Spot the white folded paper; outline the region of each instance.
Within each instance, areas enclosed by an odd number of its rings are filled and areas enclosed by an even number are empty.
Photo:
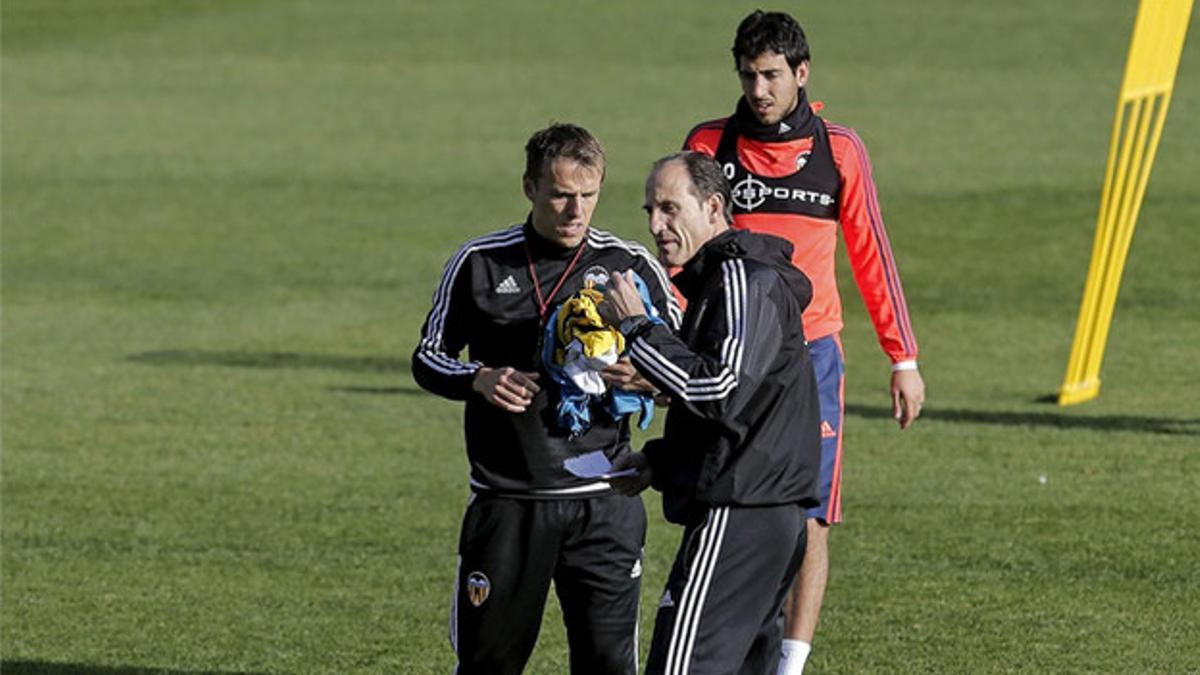
[[[594,451],[566,459],[563,464],[564,468],[575,476],[586,478],[608,479],[616,477],[637,475],[636,469],[631,468],[619,471],[612,471],[612,464],[602,451]]]

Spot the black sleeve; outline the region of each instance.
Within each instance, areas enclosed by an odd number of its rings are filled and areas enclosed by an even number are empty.
[[[723,262],[720,285],[705,293],[704,315],[691,345],[685,343],[665,326],[646,325],[633,333],[629,353],[636,368],[650,381],[698,417],[715,420],[732,418],[750,401],[782,346],[783,334],[779,313],[769,293],[772,275],[761,275],[748,281],[744,260],[732,259]]]
[[[482,364],[476,362],[464,363],[458,357],[467,344],[470,314],[474,307],[470,267],[470,253],[465,247],[447,262],[433,298],[433,306],[423,325],[420,340],[412,357],[412,373],[415,380],[421,387],[435,394],[454,400],[465,400],[473,393],[472,382]]]

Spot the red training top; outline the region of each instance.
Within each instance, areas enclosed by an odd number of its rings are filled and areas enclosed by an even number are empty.
[[[793,263],[809,277],[813,285],[813,300],[803,314],[804,331],[809,341],[837,333],[843,327],[842,310],[835,275],[835,256],[838,223],[842,230],[855,280],[871,317],[881,346],[893,363],[916,359],[918,350],[896,264],[879,209],[877,193],[866,148],[853,129],[826,122],[829,148],[840,180],[836,220],[791,213],[735,213],[734,227],[778,236],[793,243]],[[736,141],[737,158],[746,171],[759,176],[777,178],[797,173],[813,150],[814,136],[776,140],[760,140],[740,134]],[[689,133],[683,148],[715,156],[728,118],[702,123]],[[814,113],[821,109],[819,102],[811,107]]]

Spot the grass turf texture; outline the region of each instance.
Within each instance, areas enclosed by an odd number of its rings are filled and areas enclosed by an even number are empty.
[[[467,493],[458,406],[421,393],[408,376],[408,358],[442,263],[462,239],[518,221],[527,208],[519,190],[523,141],[551,119],[581,122],[605,141],[611,165],[596,223],[645,242],[640,187],[650,161],[676,148],[691,124],[728,113],[738,92],[727,49],[745,6],[637,3],[215,2],[6,0],[3,5],[3,290],[2,639],[3,673],[448,673],[454,660],[444,638],[457,529]],[[1200,39],[1194,26],[1123,284],[1097,401],[1065,410],[1036,401],[1061,383],[1087,264],[1113,111],[1135,3],[1006,3],[817,3],[793,9],[807,27],[815,58],[811,93],[832,120],[857,127],[869,147],[919,339],[929,399],[924,420],[901,435],[887,418],[886,369],[846,271],[848,386],[846,524],[833,534],[833,570],[811,673],[1190,672],[1200,670],[1196,560],[1200,553],[1200,413],[1196,405],[1200,222],[1195,177],[1200,171]],[[662,523],[652,494],[641,634],[646,642],[678,532]],[[552,600],[529,672],[565,672],[565,638]]]

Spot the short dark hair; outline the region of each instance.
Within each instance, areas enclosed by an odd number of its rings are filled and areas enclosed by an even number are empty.
[[[555,123],[533,134],[525,146],[526,160],[524,178],[536,182],[547,165],[560,158],[571,159],[583,165],[600,169],[603,177],[606,164],[604,150],[598,139],[585,129],[577,125],[564,123]]]
[[[722,213],[726,223],[730,225],[733,221],[732,210],[731,187],[719,164],[709,155],[693,151],[683,151],[658,159],[652,167],[651,175],[655,175],[666,165],[673,162],[679,162],[683,164],[689,176],[691,185],[689,191],[701,204],[715,194],[720,195],[723,204]]]
[[[736,69],[740,64],[741,56],[752,60],[769,51],[781,54],[785,57],[790,68],[795,69],[802,62],[810,60],[810,52],[806,37],[800,24],[790,15],[782,12],[765,12],[761,10],[756,10],[739,23],[732,51]]]

